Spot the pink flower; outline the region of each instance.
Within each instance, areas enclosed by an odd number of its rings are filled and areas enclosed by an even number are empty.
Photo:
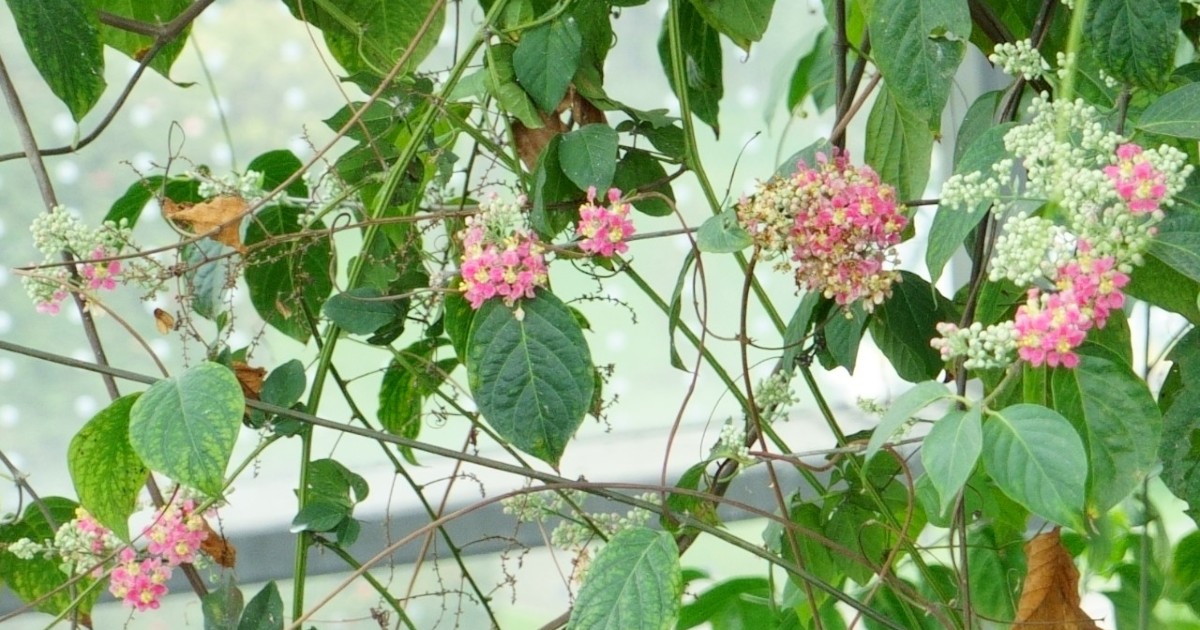
[[[588,189],[587,203],[580,206],[580,217],[577,223],[576,233],[584,238],[578,244],[583,252],[608,257],[628,251],[627,239],[634,233],[634,227],[628,218],[630,205],[626,203],[620,203],[621,190],[614,188],[608,189],[609,209],[594,203],[596,191],[594,186]]]
[[[542,245],[532,233],[524,230],[517,230],[502,238],[489,235],[485,217],[469,217],[466,228],[458,235],[463,244],[463,257],[460,268],[466,296],[473,309],[478,309],[489,299],[499,296],[510,306],[522,297],[533,298],[536,288],[544,286],[548,280]]]
[[[113,290],[116,286],[116,277],[121,273],[122,267],[121,262],[116,260],[106,262],[85,262],[81,267],[80,273],[88,282],[89,288],[93,290]],[[109,257],[115,254],[110,252],[103,247],[98,247],[91,253],[91,260],[95,261]]]
[[[123,604],[139,611],[158,608],[162,597],[167,593],[166,583],[172,574],[171,567],[163,564],[162,558],[149,558],[139,561],[135,552],[129,548],[125,548],[120,553],[118,566],[111,572],[109,589],[113,596],[122,600]]]
[[[35,308],[38,313],[53,315],[59,314],[61,307],[61,302],[67,297],[67,292],[60,289],[54,291],[50,300],[37,303]]]
[[[152,554],[160,556],[170,567],[193,562],[197,552],[208,534],[202,516],[194,512],[195,505],[193,500],[189,499],[182,502],[173,502],[164,506],[159,516],[143,532],[150,542],[147,549]]]
[[[810,168],[802,161],[793,175],[785,181],[786,189],[780,197],[786,199],[792,219],[788,238],[793,260],[797,263],[796,283],[809,291],[819,291],[843,307],[862,299],[868,311],[888,297],[899,274],[884,269],[884,263],[894,256],[893,248],[899,241],[907,220],[895,198],[895,189],[880,182],[878,175],[868,166],[856,167],[850,164],[848,153],[835,150],[832,160],[819,153],[817,168]]]
[[[1117,148],[1116,163],[1104,168],[1104,172],[1112,182],[1118,194],[1127,204],[1131,212],[1139,215],[1157,210],[1167,191],[1165,174],[1159,171],[1155,167],[1143,153],[1143,149],[1139,145],[1128,143]]]

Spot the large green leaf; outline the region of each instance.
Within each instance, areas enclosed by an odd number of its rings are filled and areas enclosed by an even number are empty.
[[[1019,537],[1005,539],[1000,537],[992,524],[985,522],[978,527],[967,528],[967,562],[970,577],[969,586],[972,605],[980,615],[993,619],[1013,619],[1017,608],[1017,595],[1020,582],[1019,576],[1025,575],[1025,559],[1021,544],[1024,540]]]
[[[868,316],[860,303],[856,303],[850,306],[848,313],[837,306],[828,298],[823,298],[823,309],[818,306],[818,311],[825,319],[818,326],[818,356],[823,366],[830,370],[840,366],[846,369],[848,373],[853,374],[855,368],[863,334],[868,322]]]
[[[1188,83],[1156,99],[1143,111],[1136,124],[1138,129],[1148,133],[1194,140],[1200,140],[1200,83]]]
[[[922,278],[906,270],[902,275],[902,281],[893,286],[893,295],[876,308],[875,316],[870,319],[869,330],[878,347],[901,378],[911,382],[915,382],[934,377],[943,369],[943,362],[938,351],[930,345],[930,341],[938,336],[936,325],[942,319],[934,288]]]
[[[590,353],[578,322],[569,309],[553,294],[542,290],[536,297],[519,301],[520,314],[499,300],[489,300],[474,314],[468,343],[466,363],[470,388],[481,413],[498,434],[515,447],[555,466],[590,408],[595,382]]]
[[[318,313],[333,287],[331,278],[332,248],[326,234],[318,232],[325,226],[317,220],[306,225],[308,230],[317,232],[313,238],[289,239],[255,250],[247,263],[245,275],[252,305],[267,323],[296,340],[306,342],[312,333],[304,308],[314,316]],[[252,220],[246,231],[245,242],[248,248],[278,237],[295,235],[302,231],[300,220],[303,209],[277,203],[262,209]]]
[[[804,351],[813,321],[813,316],[822,296],[815,292],[806,292],[798,304],[784,332],[783,340],[784,346],[781,362],[784,370],[791,372]]]
[[[982,451],[982,415],[978,405],[965,410],[953,410],[935,423],[922,443],[921,455],[926,474],[936,489],[940,499],[939,512],[944,512],[954,502],[957,495],[969,479]]]
[[[593,185],[602,195],[612,183],[617,163],[618,133],[608,125],[596,123],[587,125],[563,135],[559,144],[559,161],[563,174],[582,191]]]
[[[180,375],[155,383],[134,402],[130,411],[129,436],[133,449],[148,467],[184,485],[195,488],[213,497],[220,496],[223,488],[223,477],[237,437],[245,407],[241,386],[231,370],[217,363],[203,362],[189,368]]]
[[[1164,86],[1174,67],[1175,52],[1181,16],[1180,3],[1176,0],[1090,0],[1084,24],[1084,37],[1091,45],[1093,54],[1107,72],[1118,79],[1136,86],[1156,90]]]
[[[673,92],[679,96],[681,88],[685,89],[692,114],[708,125],[719,135],[719,103],[723,95],[722,56],[718,32],[707,24],[690,2],[679,2],[671,5],[678,13],[681,52],[683,56],[683,76],[686,82],[684,86],[678,86],[674,76],[668,24],[675,17],[668,13],[658,47],[661,62]]]
[[[237,630],[238,622],[242,614],[244,603],[243,594],[237,586],[235,578],[232,574],[226,574],[222,580],[219,586],[201,598],[201,610],[203,614],[205,630]]]
[[[820,33],[808,53],[800,57],[789,81],[787,97],[787,106],[789,111],[794,111],[802,104],[805,97],[811,95],[814,105],[818,112],[823,112],[834,105],[835,92],[834,85],[834,67],[832,49],[834,33],[831,27],[827,26]]]
[[[284,617],[283,604],[276,582],[270,581],[247,603],[237,630],[281,630],[284,626]]]
[[[1069,526],[1082,526],[1082,510],[1084,506],[1088,460],[1082,441],[1068,420],[1053,410],[1037,405],[1017,404],[992,414],[985,423],[983,457],[985,467],[1005,494],[1032,512],[1049,520]]]
[[[626,150],[615,171],[613,185],[627,195],[634,194],[655,194],[665,196],[666,200],[656,196],[652,196],[637,200],[632,203],[634,209],[651,216],[669,216],[674,212],[673,205],[675,197],[665,170],[661,162],[643,150],[630,148]]]
[[[190,5],[189,0],[86,0],[91,11],[103,11],[150,25],[164,24],[170,21]],[[132,59],[139,61],[154,43],[154,38],[111,26],[101,25],[100,32],[103,43],[118,50]],[[190,31],[190,24],[174,39],[163,47],[151,62],[150,67],[165,77],[168,77],[171,66],[181,52]]]
[[[556,111],[579,65],[582,42],[582,37],[574,19],[566,17],[534,28],[522,34],[512,58],[517,81],[533,99],[542,111],[549,113]]]
[[[432,51],[441,33],[444,22],[445,7],[439,7],[430,24],[419,40],[416,39],[428,14],[439,3],[435,0],[408,0],[404,2],[394,2],[387,0],[341,0],[335,3],[319,2],[315,0],[283,0],[294,16],[322,30],[331,54],[345,70],[351,74],[366,71],[381,75],[390,71],[409,47],[414,46],[413,52],[405,63],[404,70],[413,70]]]
[[[933,282],[939,279],[946,264],[961,245],[963,241],[985,216],[990,204],[985,201],[971,208],[952,208],[941,206],[937,208],[930,230],[925,260]],[[981,172],[985,178],[992,174],[991,166],[1008,154],[1002,138],[1016,123],[1006,123],[989,128],[971,142],[954,168],[954,174],[959,175]]]
[[[878,96],[868,117],[864,160],[877,171],[882,181],[895,186],[901,200],[920,198],[928,181],[933,144],[933,135],[929,128],[927,118],[917,114],[903,106],[891,93],[891,89],[885,89]]]
[[[1168,266],[1154,255],[1149,253],[1144,256],[1144,264],[1134,268],[1125,292],[1130,296],[1183,316],[1194,324],[1200,324],[1200,308],[1197,304],[1197,298],[1200,294],[1200,283]]]
[[[371,287],[360,287],[332,296],[323,306],[324,314],[342,329],[352,334],[372,334],[381,327],[395,319],[400,312],[396,300],[385,298],[378,289]]]
[[[137,497],[147,478],[148,470],[131,447],[129,429],[131,408],[141,394],[131,394],[118,399],[95,415],[72,439],[68,452],[68,465],[73,483],[81,504],[98,521],[124,540],[129,541],[128,517],[137,509]]]
[[[1155,238],[1151,242],[1149,251],[1168,266],[1195,281],[1200,281],[1200,214],[1180,210],[1171,213],[1159,224]]]
[[[140,215],[151,199],[160,194],[178,203],[190,202],[195,203],[205,200],[199,193],[199,180],[181,177],[167,179],[160,175],[155,175],[138,180],[131,184],[124,194],[114,202],[105,216],[104,221],[118,223],[124,220],[127,226],[131,228],[136,225]]]
[[[487,70],[486,84],[489,91],[503,109],[519,120],[530,129],[542,128],[544,124],[527,92],[517,83],[513,59],[516,46],[505,44],[499,44],[488,47],[486,52]]]
[[[640,528],[620,531],[610,539],[591,565],[574,607],[567,629],[572,630],[665,630],[673,628],[678,615],[683,587],[678,550],[670,533]]]
[[[1157,460],[1162,424],[1161,414],[1144,381],[1135,375],[1128,366],[1101,357],[1082,355],[1078,368],[1053,370],[1052,387],[1055,408],[1072,422],[1082,437],[1089,454],[1089,509],[1102,514],[1123,499],[1149,475]]]
[[[1162,461],[1162,478],[1164,483],[1176,497],[1188,502],[1187,513],[1194,522],[1200,523],[1200,388],[1185,387],[1165,413],[1163,433],[1159,454]]]
[[[874,51],[887,51],[873,56],[892,94],[904,107],[925,119],[930,129],[939,129],[942,110],[948,98],[953,77],[965,53],[965,40],[971,32],[971,19],[966,0],[878,0],[873,6],[868,26]]]
[[[0,550],[0,584],[4,584],[24,602],[40,601],[34,608],[40,611],[52,614],[64,613],[74,606],[82,615],[87,615],[100,593],[100,588],[92,588],[84,595],[84,590],[95,585],[90,578],[84,577],[75,582],[78,593],[83,595],[81,601],[73,603],[70,589],[66,588],[69,577],[61,569],[59,560],[38,555],[28,560],[20,559],[5,550]],[[26,538],[37,543],[54,539],[57,527],[74,519],[77,504],[66,498],[50,496],[42,498],[41,504],[28,504],[21,518],[17,521],[0,526],[0,546]],[[46,520],[46,511],[53,520],[53,525]]]
[[[95,13],[88,8],[83,0],[7,0],[19,35],[34,65],[51,90],[67,107],[75,121],[80,121],[94,106],[105,89],[103,49]]]
[[[292,151],[285,149],[280,149],[266,152],[255,157],[246,167],[246,172],[253,171],[263,174],[262,186],[265,191],[272,191],[303,168],[303,163]],[[295,197],[307,198],[309,193],[303,178],[297,177],[284,190],[285,194]]]
[[[760,41],[769,23],[775,0],[691,0],[691,4],[712,27],[729,38],[738,46],[748,52],[752,42]]]
[[[869,460],[889,441],[893,434],[917,412],[939,400],[949,397],[951,393],[943,383],[931,380],[917,384],[896,398],[890,405],[873,432],[864,455],[864,460]]]
[[[230,274],[235,273],[231,261],[233,249],[211,238],[205,238],[186,245],[182,248],[182,256],[189,269],[184,272],[184,278],[190,291],[191,307],[195,313],[210,320],[216,320],[218,316],[226,310],[227,295],[231,282]]]
[[[574,200],[583,200],[586,196],[563,171],[560,158],[561,135],[555,135],[543,148],[534,172],[534,180],[532,188],[532,207],[530,213],[530,222],[535,231],[546,240],[551,240],[565,229],[572,220],[579,216],[575,205],[562,203]]]
[[[389,364],[384,374],[380,389],[378,414],[381,425],[390,433],[413,439],[419,436],[422,423],[424,402],[445,380],[458,364],[458,360],[454,357],[433,362],[433,354],[439,344],[431,340],[420,340],[398,353]],[[415,463],[415,458],[410,450],[402,446],[401,451],[409,461]]]

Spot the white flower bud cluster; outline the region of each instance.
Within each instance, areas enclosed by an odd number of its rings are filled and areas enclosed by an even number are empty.
[[[47,265],[33,276],[22,276],[22,283],[31,300],[38,304],[54,303],[60,301],[70,285],[70,275],[67,266],[56,266],[63,252],[68,252],[77,259],[88,260],[97,249],[110,253],[118,253],[129,247],[133,247],[130,230],[123,221],[119,224],[110,221],[95,230],[89,228],[64,206],[59,205],[36,217],[30,227],[35,247],[44,255],[41,265]]]
[[[1011,364],[1017,348],[1015,324],[1011,320],[985,327],[977,321],[967,328],[961,329],[953,323],[943,322],[936,326],[941,337],[932,340],[931,345],[940,352],[943,360],[950,361],[965,356],[964,367],[970,369],[1004,368]]]
[[[1012,76],[1020,76],[1027,80],[1032,80],[1041,76],[1051,68],[1028,38],[1011,43],[1004,42],[996,45],[992,54],[988,56],[988,60],[1001,67],[1004,72]]]
[[[68,575],[82,574],[92,570],[109,554],[120,546],[121,542],[109,530],[85,529],[79,526],[80,521],[76,519],[62,524],[56,532],[51,551],[58,553],[61,560],[60,569]]]
[[[795,222],[793,217],[795,213],[793,206],[799,206],[802,202],[795,187],[778,185],[778,180],[773,179],[765,182],[761,181],[756,183],[754,195],[737,205],[739,224],[743,226],[762,249],[763,256],[768,259],[782,259],[781,266],[786,269],[790,247],[788,239]]]
[[[21,560],[30,560],[40,554],[47,555],[52,551],[48,545],[35,542],[28,538],[22,538],[7,545],[5,549],[16,557]]]
[[[1003,232],[996,240],[990,266],[989,279],[994,282],[1005,278],[1020,286],[1027,286],[1042,278],[1054,281],[1058,264],[1072,257],[1076,241],[1066,229],[1045,218],[1032,216],[1022,212],[1009,218],[1004,225]]]
[[[770,412],[766,420],[773,423],[777,420],[786,419],[789,408],[799,402],[789,384],[789,377],[786,372],[781,370],[760,381],[755,391],[755,401],[759,408]]]
[[[886,405],[880,403],[877,399],[864,397],[856,397],[855,404],[860,410],[867,414],[881,417],[886,413],[887,409]]]
[[[1070,74],[1074,72],[1077,59],[1076,52],[1066,53],[1060,50],[1056,55],[1055,73],[1059,81],[1064,81],[1068,78]]]
[[[624,513],[615,512],[603,513],[589,513],[588,518],[594,526],[609,536],[624,530],[645,526],[653,515],[650,511],[640,508],[634,508]],[[565,549],[580,549],[592,542],[597,537],[593,528],[581,520],[572,520],[568,519],[561,522],[551,533],[551,545]],[[656,504],[660,504],[661,496],[657,493],[645,493],[636,497],[643,501]]]
[[[730,458],[744,465],[752,464],[755,460],[750,456],[746,441],[746,432],[742,423],[736,422],[733,418],[729,418],[722,427],[717,441],[714,445],[710,454],[711,458],[715,459]]]
[[[205,198],[209,198],[222,195],[232,195],[239,196],[252,203],[266,196],[267,191],[263,189],[264,174],[260,172],[251,170],[243,174],[229,173],[217,178],[192,173],[188,175],[199,180],[198,194]]]

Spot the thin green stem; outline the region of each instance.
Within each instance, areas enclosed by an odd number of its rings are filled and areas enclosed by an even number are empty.
[[[370,573],[364,570],[361,563],[342,547],[323,538],[319,538],[315,541],[323,548],[332,552],[341,559],[349,566],[358,571],[362,570],[360,574],[363,578],[392,609],[396,611],[400,618],[400,622],[411,630],[417,630],[411,618],[407,615],[401,602],[393,596],[385,585],[380,582]],[[444,527],[439,529],[444,531]]]

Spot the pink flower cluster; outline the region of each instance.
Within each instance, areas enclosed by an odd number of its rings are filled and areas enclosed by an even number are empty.
[[[797,284],[811,291],[819,291],[844,306],[864,298],[867,311],[888,297],[899,274],[884,270],[884,264],[892,254],[907,222],[895,197],[895,189],[881,182],[876,172],[868,166],[853,167],[847,152],[834,150],[832,161],[819,153],[817,168],[810,168],[802,162],[788,181],[793,218],[788,239],[793,259],[798,265],[796,276]]]
[[[1129,276],[1117,269],[1113,257],[1092,257],[1086,242],[1080,242],[1079,255],[1057,269],[1056,291],[1044,294],[1037,288],[1030,288],[1026,304],[1019,307],[1015,319],[1018,355],[1035,367],[1046,364],[1052,367],[1063,366],[1071,369],[1078,365],[1079,356],[1073,351],[1083,343],[1090,328],[1103,328],[1112,310],[1122,308],[1125,297],[1121,290],[1129,281]]]
[[[88,289],[97,290],[112,290],[116,288],[116,277],[122,272],[122,263],[118,260],[113,260],[106,262],[93,262],[112,256],[115,252],[110,252],[103,247],[98,247],[92,252],[90,261],[83,264],[80,269],[80,274],[87,282]]]
[[[459,233],[463,248],[461,272],[466,298],[474,309],[480,308],[486,300],[499,296],[510,306],[523,297],[534,298],[535,288],[544,286],[548,280],[542,245],[535,235],[525,230],[517,230],[501,238],[490,236],[485,215],[467,218],[467,227]]]
[[[1143,149],[1139,145],[1128,143],[1118,147],[1116,163],[1104,168],[1104,172],[1112,182],[1118,194],[1127,204],[1133,214],[1143,214],[1157,210],[1167,191],[1166,175],[1158,170],[1143,153]]]
[[[620,202],[621,190],[614,188],[609,188],[607,195],[610,207],[606,208],[595,203],[596,191],[594,185],[587,190],[587,202],[579,208],[580,215],[575,233],[583,238],[578,245],[583,252],[608,257],[628,251],[628,245],[625,241],[634,233],[634,226],[628,217],[630,204]]]
[[[201,515],[195,512],[195,502],[190,499],[169,503],[157,514],[155,520],[143,530],[143,534],[149,541],[147,551],[150,556],[139,561],[136,553],[130,547],[122,550],[118,567],[111,572],[109,590],[113,595],[138,611],[158,608],[161,597],[167,593],[166,583],[171,576],[174,566],[195,561],[197,552],[208,535],[208,530]]]
[[[68,292],[62,289],[55,289],[48,300],[37,303],[35,307],[38,313],[52,315],[57,315],[61,310],[61,303],[67,298]]]

